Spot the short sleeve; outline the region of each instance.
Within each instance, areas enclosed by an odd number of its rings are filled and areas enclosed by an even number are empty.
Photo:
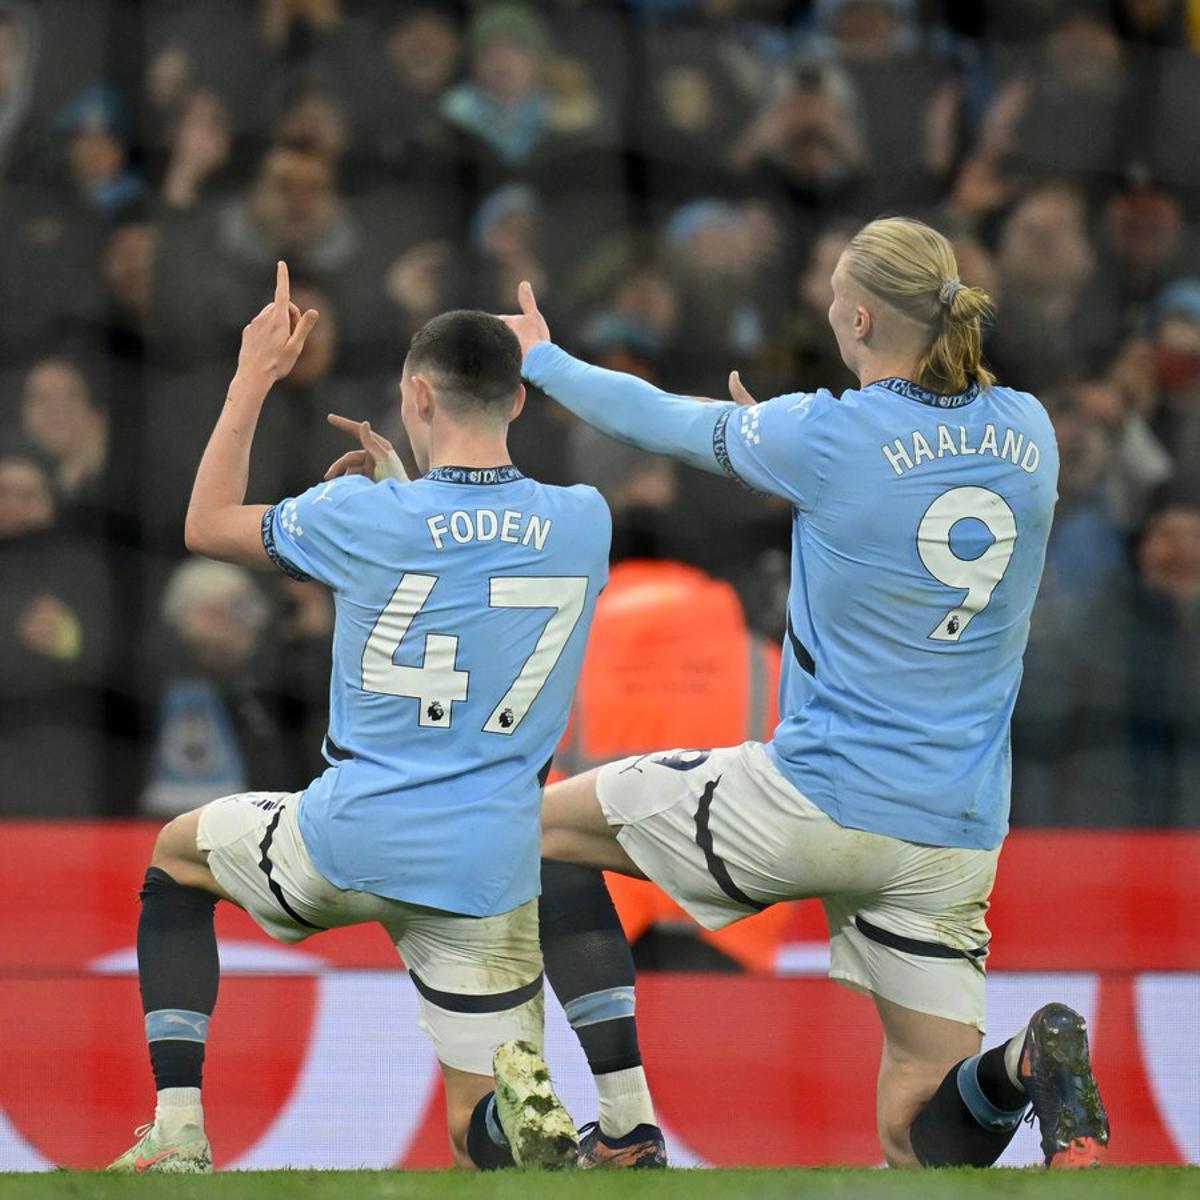
[[[341,587],[348,577],[355,534],[347,502],[355,493],[376,486],[363,476],[346,476],[315,486],[297,497],[284,500],[268,509],[263,517],[262,537],[265,550],[272,562],[291,577],[303,581],[315,579],[335,589]]]
[[[815,506],[828,456],[829,415],[837,401],[826,391],[785,395],[755,405],[730,407],[721,416],[714,431],[713,446],[716,459],[727,474],[753,490],[785,498],[805,512]]]

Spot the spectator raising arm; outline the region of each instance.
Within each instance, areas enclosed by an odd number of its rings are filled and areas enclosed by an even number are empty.
[[[223,407],[198,468],[185,523],[185,542],[191,552],[242,565],[263,566],[269,561],[260,535],[266,506],[244,504],[248,478],[250,449],[263,403],[273,384],[290,373],[319,314],[311,309],[302,314],[291,301],[287,264],[278,262],[275,298],[244,328],[238,366]]]

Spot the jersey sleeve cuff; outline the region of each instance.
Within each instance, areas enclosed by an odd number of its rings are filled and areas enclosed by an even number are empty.
[[[549,341],[542,341],[534,344],[524,356],[522,366],[522,376],[529,382],[544,389],[544,384],[555,364],[568,356],[557,345]]]
[[[281,570],[290,577],[301,582],[308,582],[313,578],[297,567],[281,554],[276,545],[274,526],[274,519],[277,506],[271,506],[264,514],[261,526],[261,534],[264,548],[270,560]]]
[[[736,482],[745,490],[755,495],[768,495],[746,481],[735,469],[728,451],[727,436],[727,427],[734,414],[740,411],[738,407],[731,406],[726,408],[719,416],[713,428],[712,445],[714,458],[725,474]]]

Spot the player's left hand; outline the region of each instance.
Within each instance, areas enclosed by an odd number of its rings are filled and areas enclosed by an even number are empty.
[[[330,425],[356,438],[361,448],[345,453],[333,463],[324,475],[326,481],[345,475],[363,475],[377,482],[389,477],[404,482],[408,480],[408,475],[391,442],[373,430],[368,421],[358,421],[331,413],[326,417]]]
[[[288,375],[298,359],[307,338],[319,317],[318,311],[311,309],[302,314],[290,298],[290,286],[287,265],[281,260],[277,266],[277,279],[274,299],[244,328],[238,362],[238,373],[269,385]]]
[[[531,284],[527,281],[522,281],[518,288],[518,300],[521,311],[521,315],[503,315],[499,318],[517,335],[523,356],[537,343],[551,340],[548,324],[538,308]]]
[[[732,370],[729,376],[728,386],[731,399],[737,404],[744,406],[753,405],[758,403],[756,399],[741,382],[738,370]]]

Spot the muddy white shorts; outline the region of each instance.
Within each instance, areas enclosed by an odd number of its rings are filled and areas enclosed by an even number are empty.
[[[526,1039],[542,1047],[544,1012],[541,957],[536,899],[506,913],[480,918],[459,915],[334,886],[312,864],[298,827],[299,794],[257,792],[232,795],[212,802],[202,809],[198,825],[197,848],[208,853],[208,865],[219,885],[270,935],[283,942],[298,942],[320,930],[367,922],[382,923],[405,961],[422,1001],[422,1028],[431,1036],[440,1062],[463,1071],[491,1075],[494,1047],[511,1039]]]
[[[714,930],[781,900],[821,898],[828,918],[831,944],[831,978],[915,1010],[983,1028],[985,967],[989,934],[985,919],[999,851],[925,846],[840,825],[800,793],[773,765],[760,742],[745,742],[742,746],[708,751],[678,750],[627,758],[602,767],[597,778],[598,800],[621,845],[641,870],[705,927]]]

